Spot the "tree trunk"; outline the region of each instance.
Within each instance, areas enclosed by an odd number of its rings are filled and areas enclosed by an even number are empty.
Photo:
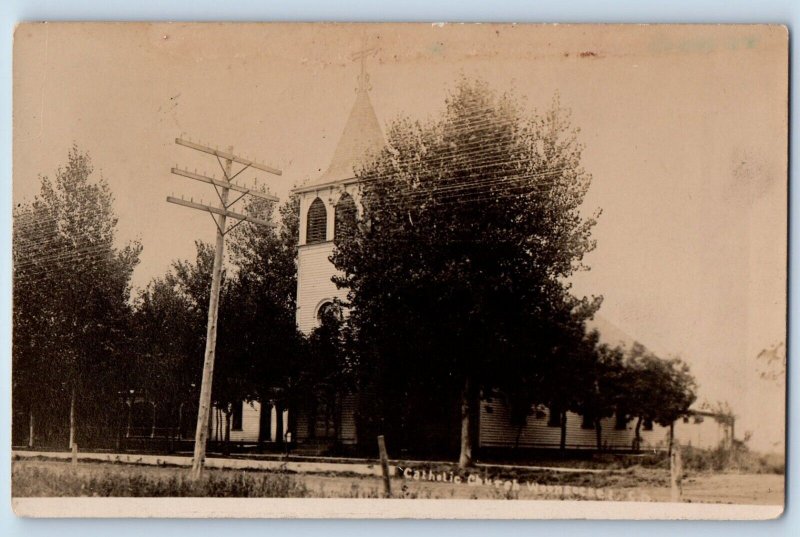
[[[287,412],[285,421],[286,425],[287,433],[289,436],[287,443],[290,444],[296,440],[297,427],[296,418],[297,417],[295,412],[291,411],[290,407],[290,403],[287,402],[285,409],[286,413]]]
[[[153,407],[152,420],[151,427],[150,438],[155,438],[155,434],[157,421],[157,404],[153,402]]]
[[[258,440],[260,445],[270,441],[271,417],[271,411],[272,407],[270,403],[262,400],[260,404],[259,423],[259,436]]]
[[[281,445],[284,443],[283,430],[283,407],[282,403],[276,402],[275,406],[276,412],[276,444]]]
[[[178,440],[181,440],[183,436],[183,408],[184,404],[182,401],[178,408],[178,425],[177,432],[176,436]]]
[[[225,429],[224,430],[224,440],[226,443],[230,441],[231,423],[231,411],[227,409],[224,413],[225,420],[224,425]]]
[[[130,437],[132,421],[132,413],[133,399],[129,397],[127,404],[127,409],[126,428],[125,437],[128,438]]]
[[[311,403],[309,410],[309,416],[308,420],[309,424],[308,437],[310,441],[316,439],[316,433],[320,402],[316,389],[312,392]],[[283,435],[282,430],[279,434]]]
[[[634,444],[633,447],[634,451],[639,451],[641,447],[641,433],[640,435],[642,421],[642,417],[639,415],[635,428]]]
[[[472,409],[472,387],[470,378],[467,376],[462,393],[461,402],[461,438],[460,445],[459,468],[463,469],[472,466],[473,462],[472,453],[472,446],[473,442],[472,435],[471,419]]]
[[[596,447],[598,451],[602,451],[602,424],[600,419],[595,419],[594,422],[595,427],[596,443]]]
[[[122,440],[122,428],[124,412],[124,408],[119,407],[124,406],[124,402],[121,398],[117,408],[118,412],[115,421],[116,428],[115,433],[115,451],[120,452],[121,448]]]
[[[231,418],[232,412],[229,405],[225,412],[225,420],[224,443],[224,447],[223,452],[226,456],[230,454],[230,442],[231,422]]]
[[[333,403],[330,405],[329,410],[332,422],[334,446],[338,446],[340,441],[341,413],[341,396],[334,392],[331,396]]]
[[[213,436],[209,434],[209,440],[214,440],[212,441],[218,442],[222,440],[221,428],[222,414],[218,408],[214,407],[210,412],[213,416]]]
[[[69,422],[69,447],[71,450],[75,441],[76,427],[76,389],[73,384],[71,395],[70,405]]]
[[[668,452],[671,456],[673,447],[674,431],[674,422],[675,421],[671,422],[669,427],[668,444]]]
[[[28,448],[34,448],[35,428],[35,419],[33,409],[29,409],[29,429]]]
[[[561,426],[560,433],[560,450],[564,451],[566,447],[567,425],[567,414],[565,410],[560,413],[560,428]]]

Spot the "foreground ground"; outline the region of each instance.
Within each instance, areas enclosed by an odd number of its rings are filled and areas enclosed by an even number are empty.
[[[295,473],[285,470],[260,471],[208,469],[200,482],[189,481],[187,468],[91,462],[81,462],[74,466],[67,461],[35,460],[13,460],[12,473],[12,493],[14,497],[107,496],[319,497],[378,498],[383,496],[383,482],[376,476],[326,472]],[[635,466],[623,469],[585,471],[521,470],[510,468],[490,472],[485,469],[458,476],[441,467],[430,473],[399,472],[391,481],[393,497],[444,499],[557,499],[604,500],[670,501],[668,474],[664,469]],[[689,502],[781,505],[784,500],[784,476],[774,474],[713,473],[690,473],[684,480],[682,501]]]

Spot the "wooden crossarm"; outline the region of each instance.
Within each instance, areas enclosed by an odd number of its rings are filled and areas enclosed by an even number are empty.
[[[260,225],[272,227],[276,227],[274,223],[231,211],[195,202],[168,196],[167,199],[168,202],[187,207],[205,211],[211,213],[249,222]]]
[[[274,202],[278,202],[279,198],[275,196],[241,186],[222,180],[213,179],[203,175],[173,167],[171,170],[172,173],[178,175],[223,188],[228,188],[235,191]]]
[[[240,164],[277,175],[282,175],[282,171],[278,169],[246,159],[237,156],[231,153],[206,146],[178,138],[175,139],[176,144],[217,156],[219,158],[239,163]]]

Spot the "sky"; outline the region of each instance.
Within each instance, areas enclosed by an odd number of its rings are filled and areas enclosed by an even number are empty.
[[[531,112],[547,107],[557,92],[584,144],[583,167],[594,177],[584,205],[587,214],[603,209],[594,233],[598,248],[584,259],[592,269],[573,278],[575,293],[603,295],[602,317],[660,354],[680,356],[690,364],[700,386],[700,401],[728,400],[738,415],[737,432],[752,431],[754,449],[782,449],[784,388],[758,378],[755,358],[759,351],[786,339],[787,37],[784,28],[747,26],[600,26],[394,25],[120,24],[27,24],[16,29],[14,57],[13,200],[30,200],[38,188],[38,174],[53,175],[74,143],[91,154],[97,173],[105,176],[116,198],[120,242],[138,238],[145,246],[133,280],[138,288],[165,272],[174,258],[193,258],[195,239],[213,240],[214,226],[206,214],[165,203],[171,193],[212,202],[212,189],[169,173],[175,165],[220,176],[215,159],[174,144],[176,136],[227,149],[283,170],[283,176],[247,173],[244,182],[265,185],[283,199],[292,188],[326,169],[352,104],[359,67],[349,56],[366,45],[380,49],[369,63],[372,103],[383,126],[402,116],[425,119],[439,112],[459,75],[483,78],[499,91],[513,91]]]

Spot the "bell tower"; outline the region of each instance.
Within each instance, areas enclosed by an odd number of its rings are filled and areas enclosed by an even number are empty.
[[[296,320],[299,330],[309,334],[318,324],[319,313],[335,298],[345,298],[346,291],[337,289],[331,279],[336,271],[328,259],[332,253],[337,220],[353,217],[358,213],[359,197],[358,180],[355,176],[355,171],[364,160],[380,151],[385,145],[384,137],[369,97],[370,85],[365,60],[376,53],[376,48],[360,50],[351,57],[355,60],[360,60],[360,71],[357,81],[355,101],[348,117],[329,166],[323,174],[308,181],[293,192],[300,196],[300,209],[297,304]]]

